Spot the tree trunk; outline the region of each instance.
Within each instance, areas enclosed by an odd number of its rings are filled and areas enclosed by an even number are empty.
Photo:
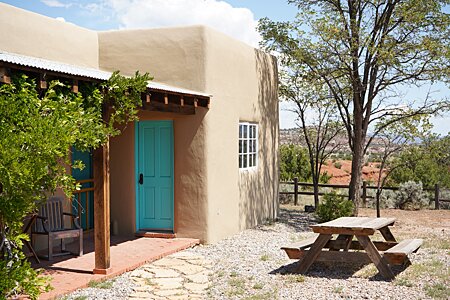
[[[363,160],[363,141],[359,135],[359,138],[355,137],[355,140],[353,152],[351,174],[351,179],[349,189],[349,199],[353,201],[355,207],[354,210],[354,215],[357,216],[358,214],[358,209],[360,205],[361,199],[362,172]],[[355,132],[356,137],[357,132]]]
[[[319,205],[319,193],[318,178],[315,178],[315,176],[313,176],[313,182],[314,200],[314,204],[316,212]]]
[[[380,200],[382,191],[379,185],[376,192],[376,207],[377,217],[379,218],[381,216],[380,209]]]

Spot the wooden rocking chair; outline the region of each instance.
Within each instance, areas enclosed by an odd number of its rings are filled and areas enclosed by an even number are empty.
[[[63,212],[63,199],[60,197],[51,197],[45,204],[40,207],[38,215],[36,216],[36,220],[31,231],[31,239],[33,239],[33,235],[47,235],[48,239],[48,252],[47,259],[52,261],[53,256],[57,256],[71,254],[77,254],[65,250],[64,238],[79,238],[79,248],[78,255],[83,256],[83,230],[80,226],[78,221],[79,217],[76,215],[69,213]],[[61,253],[53,254],[53,240],[61,238]],[[71,217],[71,228],[65,228],[64,223],[64,217]]]

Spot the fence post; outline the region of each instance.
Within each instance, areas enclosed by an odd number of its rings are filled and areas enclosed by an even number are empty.
[[[439,202],[440,192],[439,185],[437,184],[435,184],[435,199],[434,197],[435,203],[435,209],[438,210],[439,210]]]
[[[298,177],[295,177],[294,180],[294,205],[297,206],[298,204]]]
[[[365,181],[363,181],[362,190],[362,199],[364,209],[366,207],[367,193],[367,182]]]

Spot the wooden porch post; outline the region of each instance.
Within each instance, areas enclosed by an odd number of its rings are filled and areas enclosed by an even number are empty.
[[[109,152],[109,141],[104,146],[95,150],[93,159],[94,163],[94,232],[95,254],[95,267],[93,271],[94,274],[107,274],[111,271],[110,264],[110,187]]]

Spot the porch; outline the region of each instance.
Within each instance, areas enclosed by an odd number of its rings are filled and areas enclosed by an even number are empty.
[[[93,274],[92,270],[95,260],[94,242],[93,231],[85,234],[84,241],[84,255],[80,257],[70,256],[63,256],[57,257],[52,261],[41,260],[40,265],[32,258],[30,258],[34,268],[44,268],[44,275],[49,275],[53,278],[51,284],[54,288],[53,290],[40,296],[40,299],[53,299],[61,295],[69,293],[77,289],[87,287],[90,281],[102,281],[119,275],[126,272],[134,269],[146,263],[154,261],[171,254],[191,247],[199,243],[198,239],[178,238],[171,239],[155,238],[135,238],[115,236],[111,236],[110,256],[112,268],[107,275],[97,274]],[[66,245],[69,250],[77,247],[76,243]]]
[[[114,235],[116,227],[129,236],[142,228],[132,228],[139,212],[136,212],[135,195],[137,176],[134,172],[134,150],[135,144],[126,142],[125,146],[133,152],[125,166],[118,166],[120,159],[110,159],[110,142],[87,155],[91,160],[90,164],[91,168],[85,168],[83,176],[77,176],[82,189],[74,193],[76,200],[72,208],[68,207],[71,212],[79,215],[83,228],[88,230],[93,228],[92,240],[95,236],[95,243],[87,241],[84,246],[85,257],[58,262],[47,266],[57,270],[77,270],[76,274],[85,274],[86,278],[79,280],[70,274],[70,284],[77,282],[85,286],[89,280],[106,277],[86,274],[91,273],[102,275],[114,276],[149,260],[153,260],[163,255],[185,248],[198,240],[156,240],[135,239],[128,242],[125,238],[114,242],[115,237],[110,237],[110,230]],[[45,59],[0,51],[0,82],[6,84],[11,83],[11,76],[17,73],[24,73],[36,80],[39,92],[43,93],[48,87],[47,82],[56,79],[72,86],[72,92],[77,93],[81,84],[89,82],[98,84],[107,80],[111,76],[110,72],[53,61]],[[176,117],[182,117],[187,119],[189,125],[197,112],[196,118],[200,120],[209,108],[211,95],[203,93],[154,82],[148,82],[146,91],[141,94],[142,107],[140,109],[140,114],[146,113],[157,114],[152,116],[150,120],[168,119],[172,120]],[[111,176],[110,168],[118,170],[116,179],[121,182],[125,182],[130,189],[126,191],[121,189],[117,182],[113,182],[113,189],[111,193]],[[103,114],[106,119],[109,108],[104,106]],[[57,291],[59,283],[59,279],[53,282]],[[126,203],[125,207],[117,207],[116,203]],[[124,176],[124,169],[133,171]],[[186,136],[185,131],[180,130],[179,135]],[[111,198],[119,199],[115,202],[111,205]],[[111,219],[111,211],[118,216]],[[174,214],[173,196],[171,213]],[[159,229],[159,227],[146,226],[151,229]],[[127,226],[120,226],[121,219]],[[169,187],[172,193],[174,188],[173,184]],[[184,153],[180,152],[179,156],[184,158]],[[190,141],[186,141],[186,145],[190,146]],[[126,221],[122,212],[126,212]],[[178,242],[184,246],[178,247]],[[131,122],[130,127],[135,126]],[[195,133],[196,128],[191,129]],[[114,140],[112,148],[114,152]],[[165,250],[166,245],[169,250]]]

